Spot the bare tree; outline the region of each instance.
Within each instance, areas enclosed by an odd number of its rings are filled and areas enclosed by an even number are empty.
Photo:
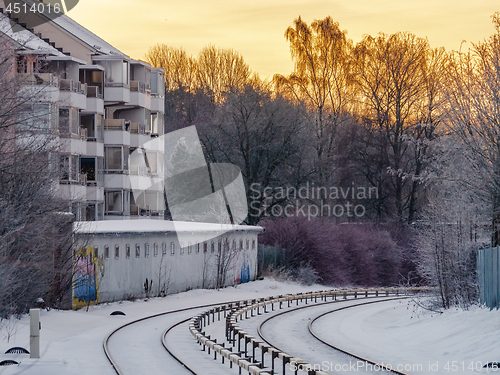
[[[455,306],[466,308],[477,301],[476,269],[475,258],[477,249],[486,245],[489,241],[488,217],[491,212],[491,206],[472,187],[476,179],[481,177],[469,160],[469,151],[457,136],[452,135],[434,143],[436,162],[431,165],[433,177],[429,178],[427,182],[428,197],[429,201],[417,226],[418,271],[433,286],[438,287],[439,305],[445,309]]]
[[[226,93],[232,92],[240,90],[249,82],[251,73],[249,67],[244,61],[243,57],[237,52],[231,49],[218,48],[212,45],[210,45],[202,49],[197,58],[197,79],[199,87],[203,90],[217,103],[221,101]]]
[[[499,244],[500,202],[500,86],[500,13],[495,13],[492,17],[495,29],[495,33],[485,41],[473,45],[472,51],[455,53],[450,60],[447,69],[449,76],[447,95],[448,107],[447,126],[458,135],[468,151],[469,161],[476,169],[481,171],[481,178],[475,186],[476,193],[492,201],[492,218],[494,233],[492,240],[493,245]]]
[[[44,298],[50,306],[58,305],[70,287],[72,264],[72,239],[71,222],[73,218],[64,213],[69,209],[69,203],[59,198],[57,189],[59,180],[57,131],[58,127],[57,104],[43,101],[43,91],[49,83],[37,72],[24,73],[24,65],[38,66],[38,56],[17,56],[16,51],[24,46],[2,34],[0,40],[0,242],[0,316],[4,317],[24,312],[39,298]]]
[[[357,110],[366,128],[369,147],[360,151],[361,160],[366,164],[366,175],[370,182],[380,190],[390,188],[395,215],[404,222],[411,222],[415,215],[417,192],[425,165],[424,161],[427,151],[426,143],[434,137],[439,121],[441,101],[439,96],[440,78],[443,72],[444,52],[440,50],[431,50],[426,39],[419,38],[410,33],[397,33],[390,35],[380,34],[376,37],[367,36],[355,47],[353,64],[354,78],[357,86],[359,103]]]
[[[314,145],[316,152],[316,171],[321,182],[327,182],[335,166],[332,164],[336,133],[340,125],[349,118],[348,113],[352,105],[353,93],[352,78],[350,70],[350,54],[352,50],[352,42],[346,36],[346,31],[340,30],[339,24],[328,17],[322,20],[316,20],[309,26],[300,17],[294,20],[294,27],[289,27],[285,33],[285,37],[290,44],[290,50],[294,66],[294,72],[286,77],[282,75],[275,75],[273,79],[278,91],[289,96],[307,108],[306,116],[314,136]]]
[[[309,149],[305,137],[304,125],[301,108],[294,105],[288,100],[280,96],[274,98],[266,88],[248,84],[242,92],[228,94],[224,103],[220,106],[216,115],[210,124],[199,127],[201,139],[209,157],[214,162],[228,162],[239,167],[247,185],[249,212],[246,223],[255,224],[276,205],[284,203],[286,199],[269,201],[262,191],[267,187],[292,185],[296,186],[305,180],[306,176],[303,172],[305,156]]]

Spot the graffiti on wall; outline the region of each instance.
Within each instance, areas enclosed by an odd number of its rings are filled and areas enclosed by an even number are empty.
[[[250,260],[247,251],[238,251],[236,255],[234,256],[233,261],[233,266],[234,284],[245,283],[250,281]]]
[[[99,300],[99,273],[102,277],[104,274],[104,265],[102,259],[94,255],[94,249],[90,246],[85,249],[78,250],[75,255],[73,293],[73,307],[77,308],[86,306],[90,304],[97,304]]]
[[[248,254],[245,252],[242,265],[241,266],[240,282],[243,283],[249,282],[250,280],[250,267]]]

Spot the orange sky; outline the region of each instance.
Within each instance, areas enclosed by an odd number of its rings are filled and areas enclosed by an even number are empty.
[[[288,74],[292,68],[288,45],[284,38],[284,32],[299,15],[308,23],[315,19],[321,19],[329,15],[340,24],[341,28],[348,31],[348,37],[355,42],[359,41],[363,34],[390,33],[401,31],[408,31],[422,37],[428,37],[432,47],[444,46],[449,50],[459,48],[462,40],[476,42],[485,39],[494,32],[490,16],[496,11],[500,11],[500,3],[496,0],[337,0],[314,0],[310,1],[290,0],[255,0],[251,1],[233,0],[208,1],[202,0],[80,0],[79,4],[67,15],[133,58],[142,59],[150,46],[161,43],[184,48],[188,53],[196,55],[201,48],[209,44],[233,49],[241,53],[252,70],[258,72],[262,78],[270,77],[275,73]]]

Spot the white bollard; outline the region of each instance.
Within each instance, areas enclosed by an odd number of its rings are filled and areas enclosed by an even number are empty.
[[[30,309],[30,358],[40,358],[40,324],[39,320],[40,314],[40,309]]]

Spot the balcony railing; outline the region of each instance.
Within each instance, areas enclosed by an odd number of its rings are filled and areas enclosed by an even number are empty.
[[[100,90],[99,86],[87,86],[87,97],[97,98],[101,99],[102,98],[102,94],[100,91]]]
[[[123,119],[105,119],[104,122],[104,130],[111,130],[126,131],[130,131],[130,128],[131,122]]]
[[[80,139],[83,140],[87,140],[87,128],[81,127],[80,128]]]
[[[135,165],[131,164],[129,167],[129,173],[130,175],[143,176],[149,176],[150,172],[149,170],[146,166],[142,165],[143,166]]]
[[[73,79],[60,79],[59,82],[59,87],[61,91],[68,91],[78,93],[83,95],[87,95],[87,85],[84,83],[83,85],[81,82],[72,80]]]
[[[86,184],[87,186],[87,174],[81,173],[79,175],[79,182],[80,184],[85,186]]]
[[[62,178],[61,177],[60,183],[63,184],[67,184],[87,186],[87,174],[83,173],[78,173],[72,172],[74,173],[69,174]]]
[[[131,81],[130,84],[130,90],[133,92],[147,93],[150,94],[151,92],[150,85],[139,81]]]
[[[22,84],[26,85],[39,86],[44,86],[59,87],[59,81],[58,77],[50,73],[24,73],[20,75]]]
[[[131,123],[131,128],[130,126],[131,132],[131,133],[136,134],[145,134],[145,125],[143,124],[132,122]]]

